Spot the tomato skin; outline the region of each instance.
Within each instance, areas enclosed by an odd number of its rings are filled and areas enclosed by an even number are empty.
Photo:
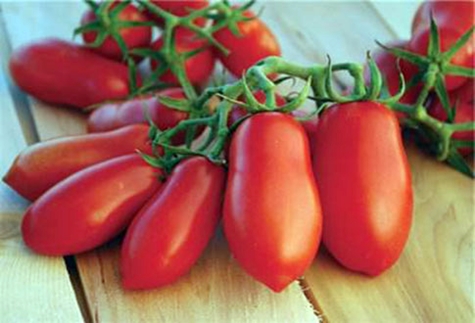
[[[197,38],[193,33],[188,30],[180,28],[175,31],[175,48],[178,53],[187,53],[201,48],[205,48],[200,52],[187,59],[185,62],[185,71],[190,83],[196,86],[202,86],[206,84],[213,71],[216,59],[213,51],[206,40]],[[168,69],[159,79],[163,82],[178,86],[179,82],[176,76]],[[152,43],[152,48],[159,51],[163,45],[163,39],[161,37]],[[157,60],[151,60],[151,67],[154,71],[157,68],[158,64]]]
[[[119,34],[123,39],[126,45],[129,50],[142,47],[149,47],[152,35],[152,28],[149,26],[141,26],[137,27],[132,27],[120,28]],[[99,47],[91,47],[91,50],[108,58],[118,61],[123,61],[123,53],[115,40],[109,35]],[[133,5],[129,4],[122,9],[117,15],[116,19],[121,22],[144,22],[149,21],[147,17]],[[95,14],[92,10],[87,10],[81,18],[80,24],[83,25],[96,21],[97,18]],[[93,31],[89,32],[82,33],[82,38],[86,44],[91,44],[97,39],[97,32]],[[110,8],[111,9],[119,2],[115,2]]]
[[[67,178],[50,189],[28,208],[22,222],[21,229],[24,241],[28,247],[40,254],[55,256],[75,254],[90,250],[108,241],[120,233],[129,223],[133,216],[159,187],[161,183],[158,179],[161,171],[149,165],[137,154],[131,154],[112,159],[84,169]]]
[[[227,28],[223,28],[214,33],[215,39],[231,52],[227,55],[217,49],[215,51],[217,56],[227,70],[236,77],[240,78],[244,71],[262,59],[269,56],[281,56],[281,51],[280,46],[275,36],[265,23],[251,11],[248,10],[243,13],[247,17],[255,17],[255,19],[238,22],[237,25],[240,32],[240,36],[236,36]]]
[[[152,0],[150,2],[156,6],[168,12],[177,16],[182,17],[189,15],[192,11],[196,10],[203,9],[209,5],[209,0]],[[156,21],[159,26],[163,26],[164,23],[162,19],[151,13],[148,13],[149,17],[155,21]],[[194,22],[197,26],[204,26],[206,23],[206,19],[202,17],[198,17]]]
[[[148,95],[121,102],[107,103],[101,106],[92,112],[88,118],[87,127],[89,133],[108,131],[132,124],[148,124],[147,115],[150,116],[151,121],[162,131],[175,127],[180,121],[188,119],[189,115],[187,112],[177,110],[167,106],[159,101],[158,96],[163,96],[178,99],[185,99],[186,97],[182,88],[169,88],[152,95]],[[180,132],[172,140],[172,144],[179,145],[185,143],[185,132]]]
[[[451,106],[455,106],[455,115],[453,123],[462,123],[475,121],[475,107],[474,82],[472,78],[460,87],[448,93]],[[446,122],[447,120],[447,115],[440,101],[436,97],[428,108],[428,113],[439,120]],[[475,135],[475,131],[460,131],[454,133],[452,136],[453,139],[464,140],[474,140]],[[474,151],[473,146],[470,148],[459,148],[460,153],[465,156],[470,155]]]
[[[471,68],[475,68],[475,36],[472,36],[472,39],[459,50],[451,60],[450,63],[459,66]],[[426,29],[418,29],[417,33],[413,35],[408,45],[408,50],[423,55],[427,55],[427,49],[429,41],[430,31],[427,27]],[[448,50],[462,35],[462,33],[454,29],[447,27],[439,30],[440,43],[441,51],[444,52]],[[468,77],[456,76],[445,76],[445,84],[448,91],[455,89],[460,86],[468,80]],[[406,71],[413,74],[417,73],[417,67],[406,61],[402,63]]]
[[[223,219],[224,231],[231,251],[238,262],[249,274],[278,293],[304,273],[313,260],[319,246],[322,221],[318,190],[312,173],[308,141],[303,127],[290,116],[276,112],[257,113],[246,119],[237,129],[233,136],[230,149],[228,179],[225,195]]]
[[[465,32],[474,25],[473,13],[475,8],[475,2],[472,0],[467,1],[441,0],[431,0],[422,2],[413,18],[412,27],[412,34],[416,34],[421,29],[427,29],[430,25],[430,17],[432,15],[439,28],[444,28],[448,27],[451,29],[456,29],[461,34]]]
[[[221,214],[222,193],[224,188],[225,178],[225,172],[223,168],[213,164],[203,157],[193,157],[181,162],[172,172],[170,176],[162,187],[155,195],[141,210],[128,229],[122,246],[120,267],[122,275],[122,283],[125,289],[147,289],[159,287],[173,282],[183,275],[187,273],[200,256],[216,230]]]
[[[46,191],[57,183],[76,172],[87,167],[117,156],[133,153],[137,150],[147,153],[151,153],[151,147],[148,138],[148,126],[142,125],[134,125],[117,130],[98,134],[70,136],[53,139],[35,144],[27,148],[17,156],[6,175],[4,176],[3,181],[28,200],[34,201]]]
[[[378,275],[393,265],[399,257],[408,238],[412,219],[413,199],[410,170],[403,146],[397,118],[391,111],[381,104],[373,102],[355,102],[331,106],[320,118],[315,135],[313,149],[313,170],[320,192],[323,216],[323,242],[333,256],[346,268],[373,276]]]
[[[22,90],[39,99],[52,104],[62,104],[81,109],[108,100],[125,98],[129,93],[129,83],[128,70],[126,66],[98,55],[80,45],[54,38],[50,38],[26,45],[13,52],[9,62],[9,70],[14,81]],[[140,82],[138,75],[136,80]]]

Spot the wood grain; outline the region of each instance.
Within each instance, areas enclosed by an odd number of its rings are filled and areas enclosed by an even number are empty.
[[[400,260],[391,270],[377,278],[370,278],[350,272],[339,266],[323,249],[305,275],[325,320],[332,322],[468,322],[474,321],[474,189],[472,181],[425,156],[409,145],[408,150],[413,173],[416,204],[413,227],[408,245]],[[118,268],[120,239],[95,251],[77,256],[77,265],[85,299],[84,307],[93,322],[289,322],[316,322],[318,318],[296,282],[280,294],[273,293],[246,275],[232,258],[222,235],[218,232],[197,264],[188,274],[176,283],[163,289],[141,292],[127,292],[121,288]],[[375,48],[374,40],[389,41],[400,33],[381,11],[383,6],[361,2],[302,1],[296,2],[263,1],[265,7],[263,18],[275,32],[282,44],[284,58],[307,65],[326,63],[328,53],[334,62],[352,61],[363,62],[366,51]],[[0,266],[13,269],[0,276],[1,292],[0,316],[6,313],[7,321],[17,321],[18,315],[26,321],[74,321],[82,319],[61,259],[35,256],[25,250],[18,234],[19,217],[27,204],[6,187],[0,187]],[[32,40],[47,36],[69,38],[85,5],[79,2],[35,2],[31,3],[7,2],[0,5],[12,47],[16,48]],[[34,121],[34,129],[42,140],[58,136],[84,132],[85,115],[74,111],[48,105],[33,99],[28,99]],[[0,151],[3,165],[8,165],[14,156],[25,144],[8,94],[0,87],[0,103],[10,108],[0,111]],[[346,75],[335,75],[342,85],[350,81]]]
[[[21,238],[20,227],[22,215],[28,205],[27,201],[21,198],[1,181],[0,186],[0,266],[1,270],[0,281],[0,322],[82,322],[82,316],[76,301],[74,291],[70,283],[69,276],[62,258],[49,258],[33,254],[24,245]],[[5,75],[0,69],[0,172],[3,176],[16,156],[26,145],[13,104],[9,94]]]

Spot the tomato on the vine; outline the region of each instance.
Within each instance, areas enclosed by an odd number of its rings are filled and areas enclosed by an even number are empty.
[[[475,68],[475,36],[472,36],[472,40],[468,42],[455,54],[450,61],[451,64],[464,67],[471,68]],[[430,33],[430,29],[427,28],[423,29],[419,28],[409,41],[408,48],[409,51],[426,56],[428,48]],[[457,30],[447,27],[445,28],[439,28],[440,48],[442,53],[443,52],[447,51],[451,46],[455,44],[462,34]],[[448,75],[445,78],[445,86],[448,91],[452,90],[460,86],[468,80],[468,77]],[[418,70],[418,67],[404,60],[403,65],[406,71],[411,74],[416,74]]]
[[[237,129],[232,138],[229,155],[229,166],[223,213],[224,232],[232,253],[240,265],[253,277],[277,292],[282,290],[293,281],[302,275],[312,262],[319,246],[322,222],[320,203],[317,186],[313,176],[307,136],[302,126],[290,116],[276,111],[256,114],[246,119]]]
[[[14,81],[22,90],[35,97],[46,102],[56,104],[63,104],[78,108],[85,108],[91,105],[101,103],[107,100],[122,99],[128,96],[130,91],[129,72],[125,65],[98,55],[80,45],[54,38],[48,38],[40,41],[28,44],[14,51],[11,56],[9,63],[9,70]],[[140,83],[140,79],[137,75],[137,82]]]
[[[126,228],[134,215],[161,185],[159,178],[161,171],[149,165],[137,154],[122,156],[85,168],[62,181],[49,190],[31,205],[23,218],[21,228],[23,239],[27,246],[38,253],[48,255],[68,255],[83,252],[97,247],[113,238]]]
[[[187,29],[181,28],[177,28],[175,31],[175,40],[174,38],[175,49],[178,54],[185,54],[202,49],[199,52],[188,58],[184,62],[184,67],[185,73],[190,83],[196,86],[202,86],[206,84],[213,71],[216,60],[212,49],[207,41],[208,40],[197,38],[199,37]],[[179,85],[179,81],[170,69],[169,69],[158,78],[162,81],[174,85]],[[163,38],[161,37],[152,43],[152,48],[159,51],[163,45]],[[151,63],[152,69],[155,70],[161,64],[156,60],[152,60]]]
[[[331,254],[346,268],[370,275],[377,275],[392,266],[398,259],[408,239],[412,218],[413,198],[410,169],[402,142],[398,120],[388,108],[379,103],[369,101],[338,104],[328,108],[321,116],[317,126],[313,146],[313,169],[318,186],[322,203],[323,220],[323,242]]]
[[[152,36],[152,26],[147,26],[120,27],[120,24],[131,22],[138,23],[150,20],[137,8],[131,4],[127,4],[108,22],[109,26],[117,26],[114,30],[122,39],[128,50],[138,48],[149,47]],[[124,59],[124,54],[115,39],[109,34],[98,47],[89,47],[95,52],[114,60],[121,61]],[[93,10],[89,9],[82,15],[80,23],[83,26],[98,21],[97,17]],[[90,45],[94,43],[99,35],[98,31],[92,30],[82,33],[82,37],[85,43]],[[116,0],[108,9],[109,13],[121,2]]]
[[[155,93],[120,102],[107,103],[94,110],[89,116],[87,124],[87,128],[89,132],[101,132],[119,128],[132,124],[142,123],[147,124],[151,121],[158,129],[163,131],[175,127],[179,122],[188,118],[189,113],[185,111],[181,111],[168,106],[159,100],[159,96],[162,96],[177,99],[185,99],[186,97],[182,88],[168,88]],[[185,133],[181,132],[172,138],[172,143],[176,145],[185,143]]]
[[[149,127],[144,125],[133,125],[113,131],[103,133],[62,137],[41,142],[28,147],[17,156],[3,180],[18,193],[32,202],[49,189],[62,180],[76,172],[94,164],[119,156],[133,153],[138,150],[147,153],[151,153],[151,147],[148,137]]]
[[[192,157],[181,162],[176,166],[163,186],[139,212],[127,230],[122,247],[120,266],[123,286],[128,289],[143,289],[154,288],[172,283],[187,272],[197,260],[205,248],[215,231],[221,216],[221,204],[225,178],[225,172],[223,168],[212,163],[203,157]]]
[[[241,77],[244,71],[262,59],[269,56],[281,56],[281,50],[278,41],[272,32],[264,22],[251,11],[247,10],[242,14],[247,18],[254,18],[250,20],[236,22],[240,35],[234,35],[229,28],[223,28],[215,32],[214,36],[218,42],[222,44],[229,51],[228,55],[215,48],[216,54],[226,69],[232,74],[237,77]]]

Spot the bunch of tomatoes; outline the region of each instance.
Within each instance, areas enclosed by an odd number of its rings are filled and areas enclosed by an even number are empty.
[[[453,32],[444,30],[448,15],[459,12],[457,5],[440,1],[423,3],[415,18],[413,43],[418,45],[425,36],[429,54],[405,45],[388,48],[389,59],[400,56],[408,67],[417,62],[413,77],[404,82],[405,73],[389,74],[387,64],[378,66],[381,58],[369,59],[366,84],[362,68],[354,64],[302,67],[281,57],[278,42],[264,22],[250,10],[251,3],[233,7],[226,1],[210,4],[206,1],[137,1],[89,3],[91,9],[86,12],[76,33],[83,35],[84,45],[51,39],[28,45],[13,53],[10,63],[12,77],[21,89],[44,101],[79,108],[88,112],[88,134],[54,139],[33,145],[18,156],[3,180],[32,203],[24,216],[21,228],[25,244],[37,253],[55,256],[75,254],[92,250],[124,232],[121,249],[120,268],[123,286],[128,289],[149,289],[172,283],[190,270],[221,223],[230,250],[236,260],[252,277],[278,292],[303,275],[312,262],[322,241],[337,261],[346,268],[372,276],[381,274],[397,261],[408,239],[412,220],[413,196],[410,171],[401,136],[401,123],[420,128],[426,140],[440,140],[438,130],[454,132],[459,125],[462,96],[456,93],[472,82],[473,68],[459,58],[459,49],[474,45],[466,39],[473,31],[472,25],[454,29],[456,48],[444,56],[445,50],[453,45],[450,41],[433,40]],[[347,95],[338,94],[332,86],[332,71],[352,68],[356,87]],[[237,79],[234,83],[205,87],[217,60]],[[296,95],[280,95],[275,89],[291,76],[307,81]],[[450,134],[444,139],[451,156],[459,152]],[[450,61],[434,71],[433,59],[440,63],[435,51]],[[300,108],[310,97],[315,104],[314,112],[305,111]],[[437,103],[450,115],[439,116],[444,122],[434,119]]]

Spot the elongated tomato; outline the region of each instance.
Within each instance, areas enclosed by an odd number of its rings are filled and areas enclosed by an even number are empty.
[[[32,96],[49,103],[66,105],[80,109],[109,100],[122,99],[129,95],[129,78],[127,66],[118,62],[107,59],[78,44],[54,38],[48,38],[37,42],[28,44],[14,51],[9,62],[9,67],[12,78],[19,87]]]
[[[224,168],[213,164],[203,157],[193,157],[180,163],[173,171],[164,185],[134,219],[127,231],[122,248],[121,269],[123,286],[128,289],[145,289],[159,287],[173,282],[189,271],[201,254],[214,233],[221,215],[222,193],[224,188],[225,176]]]
[[[159,169],[154,168],[146,163],[137,153],[132,155],[121,156],[87,168],[72,175],[49,190],[29,207],[23,219],[21,229],[24,241],[28,247],[38,253],[48,255],[68,255],[87,251],[99,246],[119,234],[130,222],[134,215],[159,187],[161,183],[158,178],[161,173]]]
[[[397,118],[391,111],[381,104],[373,102],[355,102],[333,106],[323,113],[318,123],[314,139],[313,152],[314,156],[313,169],[319,187],[323,214],[323,241],[329,251],[344,267],[370,275],[377,275],[392,266],[399,257],[408,238],[412,219],[413,197],[410,170],[402,142]]]
[[[60,181],[74,173],[89,166],[111,158],[140,151],[149,153],[151,148],[148,139],[148,126],[142,125],[133,125],[113,131],[103,133],[62,137],[38,143],[28,147],[17,156],[3,180],[6,183],[22,196],[31,201],[35,200],[47,190]]]
[[[226,189],[224,207],[224,232],[232,253],[240,265],[253,277],[277,292],[282,290],[289,284],[303,274],[313,260],[319,246],[321,231],[321,212],[318,192],[312,172],[308,141],[305,131],[301,125],[290,116],[275,112],[257,114],[246,119],[238,128],[233,136],[230,147],[228,180]]]

